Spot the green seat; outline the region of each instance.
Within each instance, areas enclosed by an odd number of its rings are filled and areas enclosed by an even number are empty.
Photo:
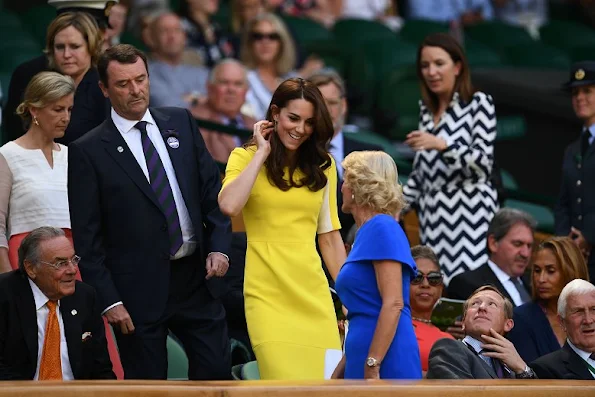
[[[11,52],[3,53],[0,57],[0,72],[8,73],[12,73],[15,68],[21,64],[32,59],[42,54],[39,52],[20,51],[16,52]]]
[[[418,129],[419,119],[419,101],[421,97],[419,81],[416,79],[387,81],[385,86],[380,92],[377,104],[377,109],[379,113],[383,113],[387,115],[394,115],[397,121],[396,123],[379,126],[375,128],[378,133],[392,140],[404,140],[406,135],[413,130]]]
[[[595,45],[595,30],[577,22],[560,20],[552,20],[545,25],[540,30],[540,34],[541,40],[545,43],[558,48],[566,52],[570,52],[575,48],[586,47],[590,47],[592,52]]]
[[[167,340],[168,368],[168,372],[167,376],[168,380],[188,380],[188,359],[184,350],[180,344],[176,340],[168,335]]]
[[[241,379],[244,380],[259,380],[260,376],[257,362],[255,361],[250,361],[242,366],[241,369]]]
[[[4,28],[8,30],[16,29],[20,30],[23,26],[22,27],[21,21],[18,16],[7,10],[2,9],[0,12],[0,27]],[[4,39],[4,37],[1,38]]]
[[[526,119],[522,116],[499,116],[497,122],[497,132],[496,141],[504,141],[517,139],[521,138],[525,135],[526,131]]]
[[[501,67],[504,63],[501,55],[492,49],[478,41],[470,39],[465,39],[465,50],[470,68],[479,67]]]
[[[284,15],[282,18],[298,43],[306,48],[315,43],[322,41],[333,40],[333,33],[322,25],[308,18],[303,18]]]
[[[554,216],[552,210],[545,206],[515,199],[507,199],[504,204],[507,207],[518,209],[528,213],[537,221],[537,230],[547,233],[554,233]]]
[[[417,50],[416,46],[400,39],[394,37],[390,39],[369,40],[364,47],[364,54],[371,64],[373,68],[374,77],[373,86],[373,90],[378,90],[386,83],[384,79],[389,74],[396,68],[407,67],[415,68],[417,54]]]
[[[149,51],[149,50],[142,40],[138,39],[133,33],[129,31],[125,31],[121,36],[119,41],[123,44],[128,44],[132,45],[141,50],[145,52],[145,53]]]
[[[511,65],[522,67],[548,69],[569,70],[571,63],[570,57],[567,54],[560,50],[542,43],[534,43],[530,45],[519,45],[505,49],[506,58]]]
[[[404,39],[412,43],[417,46],[423,41],[426,36],[432,33],[448,32],[449,28],[448,24],[426,20],[416,20],[412,19],[406,21],[402,29],[400,30],[399,35]]]
[[[370,60],[366,58],[361,49],[354,49],[344,60],[344,78],[346,83],[349,108],[350,114],[355,114],[365,116],[369,116],[374,104],[374,93],[371,86],[375,79],[374,68]]]
[[[241,380],[241,368],[242,368],[244,364],[239,364],[237,365],[233,365],[231,371],[233,381],[234,380]]]
[[[378,22],[360,19],[341,19],[335,23],[332,30],[336,39],[344,49],[348,50],[355,47],[358,47],[371,40],[391,39],[397,36],[393,31],[383,24]]]
[[[232,363],[237,363],[239,364],[248,362],[252,360],[253,358],[251,354],[249,349],[241,342],[233,338],[230,338],[231,354],[232,359]]]
[[[503,169],[500,169],[500,171],[504,188],[508,190],[518,190],[519,188],[518,184],[512,175],[507,171]]]
[[[465,29],[465,37],[468,37],[498,51],[502,51],[511,46],[526,46],[536,43],[525,29],[500,22],[484,22],[482,23]]]
[[[56,16],[56,9],[48,4],[32,7],[20,15],[23,24],[37,42],[43,47],[45,47],[46,36],[47,28]]]
[[[219,7],[216,13],[212,17],[213,21],[217,22],[224,30],[229,30],[231,25],[231,13],[230,2],[226,1],[219,1]]]
[[[594,50],[594,46],[585,46],[575,47],[569,50],[568,53],[573,63],[574,62],[578,62],[587,60],[591,60],[595,57]]]

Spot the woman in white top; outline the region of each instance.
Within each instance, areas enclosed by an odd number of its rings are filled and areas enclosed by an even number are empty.
[[[6,272],[18,268],[18,248],[23,238],[32,230],[41,226],[51,226],[63,228],[70,239],[70,223],[67,193],[67,147],[54,142],[54,139],[62,137],[70,121],[74,98],[75,84],[72,78],[55,72],[40,72],[30,81],[25,91],[24,100],[17,109],[17,113],[28,126],[27,132],[19,138],[6,144],[0,148],[0,272]]]
[[[306,76],[325,66],[318,58],[308,58],[301,69],[295,72],[296,62],[296,51],[294,42],[285,25],[279,17],[271,13],[262,13],[247,23],[241,43],[240,58],[242,62],[249,70],[247,77],[249,85],[249,90],[246,97],[246,102],[250,107],[249,112],[252,117],[258,120],[265,118],[273,93],[281,82],[291,77]]]

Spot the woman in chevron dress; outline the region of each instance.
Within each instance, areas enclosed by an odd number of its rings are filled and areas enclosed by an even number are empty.
[[[458,273],[476,268],[487,262],[486,235],[489,223],[498,208],[496,188],[490,182],[493,163],[493,145],[496,135],[496,119],[494,103],[490,95],[473,91],[468,64],[462,47],[449,35],[437,32],[426,37],[420,46],[417,58],[417,73],[421,84],[420,118],[419,129],[408,134],[405,142],[415,151],[413,170],[403,191],[410,205],[418,210],[421,243],[430,246],[438,255],[447,282]]]

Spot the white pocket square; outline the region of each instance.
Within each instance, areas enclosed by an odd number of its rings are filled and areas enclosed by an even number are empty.
[[[91,332],[86,332],[82,334],[82,341],[84,342],[91,338],[92,336]]]

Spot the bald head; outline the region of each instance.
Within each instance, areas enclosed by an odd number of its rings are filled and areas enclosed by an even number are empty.
[[[246,94],[248,89],[247,74],[245,67],[239,62],[233,59],[224,59],[217,64],[211,71],[209,78],[208,89],[208,98],[211,105],[216,111],[230,117],[236,117],[245,101]]]
[[[180,62],[186,45],[186,35],[183,29],[180,18],[175,13],[167,12],[156,17],[151,24],[151,35],[154,47],[155,55],[160,59],[175,63]]]

